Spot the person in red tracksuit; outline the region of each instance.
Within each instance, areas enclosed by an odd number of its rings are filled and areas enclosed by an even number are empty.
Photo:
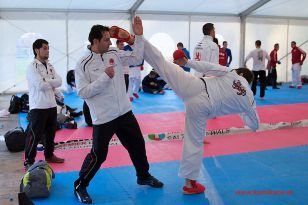
[[[277,76],[276,65],[281,63],[278,61],[277,52],[279,49],[279,45],[277,42],[274,46],[274,49],[271,51],[270,56],[270,67],[268,75],[269,82],[271,82],[272,88],[275,89],[280,89],[277,86]]]
[[[224,48],[221,48],[219,45],[219,64],[223,66],[226,66],[227,64],[227,59],[228,57],[226,52]]]
[[[293,88],[295,88],[296,85],[298,89],[300,89],[302,88],[302,84],[300,75],[301,67],[306,57],[306,52],[296,46],[296,42],[294,41],[291,42],[292,52],[291,50],[292,56],[292,84],[288,87]]]
[[[217,38],[213,38],[213,43],[214,41],[217,45],[219,49],[219,64],[223,66],[226,66],[227,64],[227,59],[228,57],[226,52],[224,48],[221,48],[221,47],[218,42],[218,39]]]

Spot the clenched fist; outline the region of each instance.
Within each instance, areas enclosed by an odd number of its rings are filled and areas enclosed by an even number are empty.
[[[113,78],[115,73],[113,66],[111,66],[105,69],[105,73],[111,78]]]

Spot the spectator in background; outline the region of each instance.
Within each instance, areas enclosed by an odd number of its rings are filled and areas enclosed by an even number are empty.
[[[144,92],[154,94],[164,94],[163,87],[162,87],[157,79],[157,74],[153,69],[147,76],[146,75],[142,81],[142,88]]]
[[[225,51],[227,55],[227,59],[228,58],[226,66],[229,67],[232,61],[232,55],[231,51],[228,47],[228,45],[227,41],[223,41],[223,48]]]
[[[295,88],[296,85],[298,89],[300,89],[302,88],[302,84],[300,75],[301,67],[306,57],[306,52],[296,46],[296,42],[294,41],[291,42],[292,52],[291,50],[292,54],[292,83],[289,87],[291,88]]]
[[[219,49],[217,45],[212,41],[215,37],[215,31],[214,24],[210,23],[205,23],[202,29],[204,36],[202,40],[197,44],[194,50],[194,60],[197,61],[203,61],[218,64],[219,62]],[[195,71],[195,76],[197,77],[201,77],[205,76],[205,74]]]
[[[72,70],[69,70],[67,73],[66,77],[67,87],[67,92],[70,93],[75,91],[76,89],[75,78],[75,74],[74,72],[76,71]]]
[[[254,78],[252,84],[252,88],[251,88],[254,94],[255,96],[256,94],[257,80],[259,76],[260,86],[260,99],[263,100],[265,95],[266,81],[266,71],[265,60],[266,58],[269,62],[270,61],[270,59],[268,53],[262,49],[261,48],[261,41],[259,40],[258,39],[255,43],[255,45],[256,49],[252,50],[248,55],[246,58],[244,63],[246,68],[246,62],[251,58],[253,58],[253,67],[252,71],[254,75]],[[268,62],[268,65],[269,67],[269,63]]]
[[[143,69],[144,61],[142,61],[142,63],[138,65],[129,65],[129,78],[128,93],[130,101],[133,101],[133,96],[138,99],[139,97],[138,93],[140,88],[141,82],[141,72]],[[127,44],[124,48],[125,51],[133,51],[132,47],[131,47],[128,45]]]
[[[215,38],[213,40],[217,45],[219,48],[219,64],[225,66],[226,66],[227,62],[227,55],[224,49],[222,48],[221,47],[218,42],[218,40],[219,39]]]
[[[280,89],[277,86],[277,77],[276,64],[280,64],[280,61],[278,61],[277,53],[279,49],[279,45],[277,42],[274,46],[274,49],[271,51],[270,56],[270,68],[268,72],[268,79],[269,83],[271,83],[273,89]]]
[[[129,81],[129,66],[127,65],[123,65],[124,77],[125,78],[126,92],[128,91]],[[124,50],[124,42],[119,40],[117,40],[116,43],[117,48],[120,50]]]
[[[182,42],[178,42],[180,43],[177,43],[177,47],[179,50],[183,50],[183,51],[188,59],[192,59],[190,57],[190,53],[184,46]],[[185,70],[183,71],[190,72],[190,68],[183,66],[182,68]]]

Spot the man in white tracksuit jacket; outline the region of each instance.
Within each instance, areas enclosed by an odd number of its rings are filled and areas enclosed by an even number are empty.
[[[140,18],[135,17],[133,28],[135,35],[134,51],[125,51],[114,48],[108,48],[111,44],[110,38],[111,36],[109,28],[101,25],[94,25],[89,34],[89,40],[91,44],[89,54],[81,58],[75,71],[76,77],[77,92],[80,97],[85,100],[89,108],[93,123],[93,143],[91,151],[86,157],[79,173],[79,177],[74,184],[74,191],[80,202],[90,204],[92,200],[87,191],[87,187],[92,179],[107,157],[109,143],[113,135],[116,134],[122,144],[127,150],[136,170],[137,179],[137,183],[141,185],[148,185],[155,188],[163,187],[163,183],[158,180],[149,173],[149,165],[146,154],[144,139],[137,121],[132,111],[132,106],[127,95],[123,70],[123,64],[128,65],[140,64],[142,61],[144,45],[142,39],[143,29]],[[108,182],[105,182],[106,186],[108,186]]]
[[[37,146],[40,140],[44,140],[44,155],[47,162],[52,163],[63,163],[64,159],[57,157],[54,153],[54,141],[57,123],[57,106],[55,98],[55,89],[61,86],[62,80],[48,60],[49,56],[49,46],[47,41],[43,39],[37,39],[33,44],[33,50],[35,57],[34,61],[29,66],[27,70],[27,78],[29,90],[29,106],[30,110],[29,115],[29,123],[27,129],[28,130],[26,140],[24,167],[29,168],[34,163],[37,151]],[[43,139],[43,134],[46,137]]]
[[[206,23],[203,27],[203,32],[204,36],[202,40],[197,44],[194,50],[194,60],[197,61],[203,61],[218,64],[219,62],[219,48],[216,43],[213,42],[213,38],[215,38],[215,31],[214,24],[210,23]],[[204,74],[195,70],[195,76],[198,77],[202,77],[205,75]]]
[[[177,62],[181,66],[185,66],[193,68],[207,76],[215,76],[210,78],[198,78],[182,70],[179,66],[165,60],[159,50],[153,46],[146,40],[144,40],[144,58],[170,86],[178,96],[182,98],[185,104],[186,112],[184,142],[181,165],[180,164],[179,176],[186,179],[183,189],[184,194],[195,194],[202,193],[205,188],[200,184],[196,182],[200,172],[203,154],[203,144],[206,126],[206,120],[214,116],[218,116],[239,113],[245,124],[254,131],[258,130],[259,122],[259,118],[257,113],[253,94],[246,79],[242,77],[241,69],[237,69],[230,72],[227,67],[202,61],[192,61],[182,58],[182,63]],[[243,68],[244,72],[249,72],[249,76],[253,77],[251,72],[247,69]]]

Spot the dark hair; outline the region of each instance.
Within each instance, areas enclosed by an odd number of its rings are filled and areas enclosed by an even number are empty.
[[[275,42],[274,47],[279,46],[279,45],[280,44],[276,43]]]
[[[205,35],[209,35],[211,32],[212,31],[214,30],[214,24],[210,23],[206,23],[205,25],[204,23],[203,30],[203,34]]]
[[[213,38],[213,42],[215,42],[218,46],[218,39],[217,38]]]
[[[295,44],[296,46],[296,42],[294,41],[292,41],[291,44]]]
[[[150,75],[156,75],[157,74],[155,70],[151,70],[149,74]]]
[[[180,43],[177,43],[177,47],[182,47],[183,49],[184,46],[182,42],[178,42]]]
[[[246,79],[249,84],[253,81],[254,76],[252,72],[253,71],[251,71],[247,68],[237,68],[239,69],[235,69],[238,75],[240,75]]]
[[[254,43],[258,46],[261,46],[261,42],[262,41],[258,40]]]
[[[227,43],[227,41],[223,41],[223,44]]]
[[[74,70],[69,70],[67,73],[66,78],[67,84],[71,86],[72,87],[76,87],[75,82],[75,74]]]
[[[88,39],[92,46],[93,42],[93,40],[96,39],[100,40],[102,37],[102,32],[109,31],[109,27],[104,26],[100,25],[94,25],[94,27],[93,25],[89,34]]]
[[[42,39],[37,39],[37,40],[33,42],[33,47],[32,45],[33,49],[33,52],[36,59],[37,53],[36,55],[35,49],[39,49],[43,47],[43,44],[47,44],[48,46],[48,42],[46,40]]]

